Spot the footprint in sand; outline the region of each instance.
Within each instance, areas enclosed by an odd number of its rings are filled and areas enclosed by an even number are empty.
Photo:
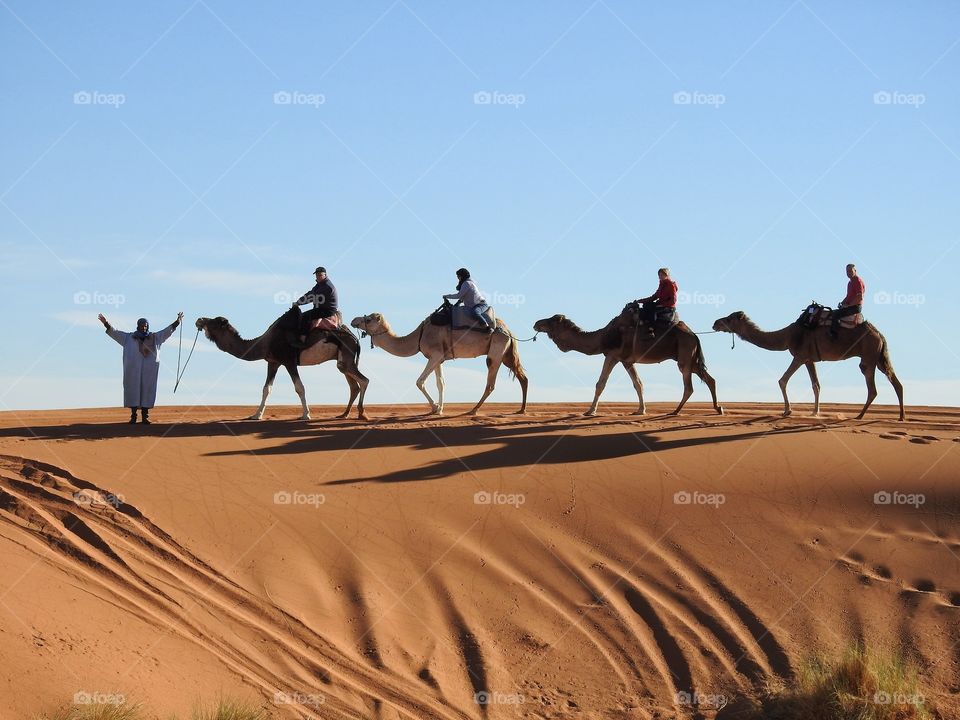
[[[902,439],[902,436],[896,434],[890,433],[882,433],[878,436],[883,439],[898,440]]]
[[[920,579],[915,582],[913,588],[916,592],[931,593],[936,592],[936,585],[932,580],[926,579]]]

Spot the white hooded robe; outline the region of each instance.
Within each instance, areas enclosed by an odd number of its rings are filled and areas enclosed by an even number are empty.
[[[123,369],[124,407],[133,408],[153,408],[156,400],[159,365],[159,348],[174,332],[176,326],[172,325],[154,333],[143,342],[149,351],[145,357],[141,351],[141,344],[130,332],[123,332],[111,327],[106,331],[108,335],[123,347]]]

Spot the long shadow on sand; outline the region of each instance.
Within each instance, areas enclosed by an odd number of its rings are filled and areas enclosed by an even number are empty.
[[[335,479],[325,484],[339,485],[363,482],[406,482],[438,479],[476,471],[526,466],[582,463],[726,442],[759,439],[765,436],[807,432],[820,429],[816,426],[744,431],[725,434],[704,434],[667,439],[659,436],[672,432],[670,428],[581,435],[570,432],[577,429],[567,424],[546,424],[507,428],[498,425],[440,426],[412,428],[346,429],[323,431],[270,447],[207,453],[206,457],[223,457],[248,454],[264,457],[320,452],[339,452],[385,448],[438,449],[449,448],[450,457],[412,468],[387,472],[377,476]],[[468,454],[463,452],[473,447],[494,445]],[[696,428],[685,427],[674,430],[691,430]]]

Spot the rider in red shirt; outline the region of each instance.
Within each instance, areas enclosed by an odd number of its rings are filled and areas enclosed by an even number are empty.
[[[648,323],[649,329],[652,335],[655,321],[659,319],[673,321],[677,301],[678,285],[670,276],[670,272],[667,267],[658,269],[659,285],[655,293],[650,296],[638,299],[637,303],[645,305],[643,317]]]
[[[837,338],[837,331],[841,318],[861,313],[865,288],[865,283],[857,274],[856,266],[851,263],[846,266],[846,274],[849,279],[846,296],[839,304],[838,309],[832,312],[830,332],[831,337]]]

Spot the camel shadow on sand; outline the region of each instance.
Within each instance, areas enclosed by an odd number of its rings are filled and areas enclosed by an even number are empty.
[[[721,434],[663,437],[683,431],[694,431],[704,426],[696,424],[654,429],[626,429],[622,432],[584,435],[571,433],[578,428],[565,422],[519,426],[487,425],[332,429],[306,434],[271,447],[210,452],[206,457],[226,457],[251,454],[262,458],[320,452],[346,452],[352,450],[374,450],[382,448],[449,449],[449,457],[412,468],[394,470],[370,477],[350,477],[330,480],[327,485],[342,485],[373,482],[388,483],[434,480],[486,470],[499,470],[537,465],[555,465],[594,462],[643,454],[743,440],[759,440],[767,436],[807,432],[822,429],[819,425],[744,431]]]

